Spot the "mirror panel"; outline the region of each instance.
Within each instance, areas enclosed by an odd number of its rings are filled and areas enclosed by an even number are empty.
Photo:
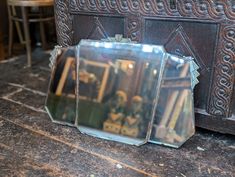
[[[158,97],[158,90],[164,65],[165,55],[164,49],[160,46],[145,45],[128,43],[105,42],[85,40],[82,40],[79,45],[79,73],[78,71],[79,85],[78,90],[79,94],[78,113],[77,126],[81,132],[98,137],[126,143],[137,145],[143,144],[147,142],[150,131],[149,127],[151,126],[154,111]]]
[[[176,147],[180,147],[187,139],[193,135],[195,131],[194,124],[194,111],[193,100],[192,81],[190,63],[190,58],[180,58],[173,55],[169,55],[165,66],[160,91],[160,95],[154,119],[153,127],[150,139],[150,143],[151,142],[158,144],[163,144],[169,146]]]
[[[56,59],[55,63],[53,67],[50,81],[46,103],[46,109],[48,113],[52,120],[53,121],[58,123],[63,124],[74,126],[75,125],[76,113],[77,109],[76,102],[76,93],[75,95],[76,87],[76,62],[75,49],[72,47],[64,49],[60,50],[59,54],[56,58]]]

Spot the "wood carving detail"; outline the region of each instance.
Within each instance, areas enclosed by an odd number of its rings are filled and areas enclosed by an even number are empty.
[[[98,17],[94,17],[94,23],[92,28],[90,32],[86,38],[89,39],[99,39],[108,38],[108,36],[103,26],[99,20],[99,18]]]
[[[206,66],[204,62],[201,58],[200,56],[193,45],[191,43],[187,34],[184,30],[182,26],[179,23],[177,27],[171,34],[170,34],[168,39],[164,46],[167,52],[168,52],[175,55],[182,56],[190,56],[194,58],[197,64],[200,68],[200,70],[205,70],[206,68]]]
[[[172,9],[169,1],[163,0],[131,0],[133,1],[125,0],[85,0],[87,1],[81,0],[71,0],[71,4],[70,8],[72,13],[112,13],[110,14],[117,13],[123,15],[131,13],[134,14],[139,13],[145,16],[161,16],[184,17],[205,19],[220,20],[222,19],[235,20],[235,5],[232,5],[232,1],[218,0],[219,1],[211,0],[178,0],[176,4],[176,9]]]
[[[232,26],[222,26],[220,34],[220,40],[218,48],[223,50],[218,50],[217,53],[217,59],[215,65],[213,76],[213,84],[211,87],[211,94],[210,98],[211,98],[209,103],[208,112],[213,115],[230,117],[230,105],[232,105],[232,95],[235,79],[235,64],[235,25],[230,25]]]
[[[141,30],[142,20],[140,16],[133,16],[131,15],[127,17],[126,24],[127,34],[125,35],[133,41],[141,42],[142,38],[142,34]]]
[[[63,47],[72,45],[72,39],[73,35],[72,26],[72,17],[69,12],[69,0],[56,0],[55,3],[55,19],[57,23],[56,24],[56,28],[58,40],[59,45],[63,46]]]

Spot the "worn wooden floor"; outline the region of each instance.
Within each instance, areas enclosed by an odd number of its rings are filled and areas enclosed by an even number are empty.
[[[195,136],[191,139],[180,149],[175,149],[149,144],[140,147],[136,147],[94,138],[85,135],[81,135],[75,128],[53,124],[43,109],[49,76],[48,59],[49,55],[41,52],[36,52],[33,57],[34,68],[25,68],[26,60],[24,56],[10,62],[0,64],[0,177],[11,176],[40,176],[44,177],[49,176],[92,176],[148,176],[171,177],[197,177],[216,176],[231,177],[235,176],[235,137],[231,136],[227,136],[206,131],[198,130]]]

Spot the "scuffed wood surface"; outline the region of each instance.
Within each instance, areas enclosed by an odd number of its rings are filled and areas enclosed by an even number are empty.
[[[0,63],[0,69],[1,73],[0,78],[0,177],[11,176],[70,176],[135,176],[186,177],[213,176],[232,177],[235,173],[235,138],[232,136],[227,136],[199,130],[180,150],[149,144],[140,147],[136,147],[95,138],[85,135],[81,135],[77,129],[52,123],[43,109],[49,76],[48,63],[48,55],[38,52],[33,55],[34,68],[30,69],[23,66],[27,63],[25,57],[5,63]]]

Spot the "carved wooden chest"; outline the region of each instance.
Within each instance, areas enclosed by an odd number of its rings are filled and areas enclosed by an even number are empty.
[[[55,0],[55,5],[56,19],[58,43],[63,46],[67,46],[76,44],[82,39],[100,39],[113,36],[116,34],[121,34],[132,39],[132,40],[144,43],[164,45],[169,53],[188,56],[189,55],[193,56],[200,67],[200,84],[196,87],[195,94],[195,102],[196,122],[197,126],[225,133],[235,134],[235,62],[235,1],[216,0],[131,0]]]

